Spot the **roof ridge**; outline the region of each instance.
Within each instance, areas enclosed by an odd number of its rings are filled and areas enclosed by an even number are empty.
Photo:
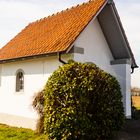
[[[88,0],[87,2],[83,2],[80,4],[75,5],[70,7],[66,9],[64,9],[55,13],[54,13],[42,18],[32,22],[27,25],[28,26],[31,24],[33,24],[37,22],[40,22],[48,18],[50,18],[62,13],[73,9],[84,5],[87,4],[88,4],[94,1],[94,2],[97,0]]]

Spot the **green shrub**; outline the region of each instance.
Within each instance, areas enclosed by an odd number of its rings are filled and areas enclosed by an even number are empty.
[[[43,133],[44,131],[44,90],[43,90],[39,92],[35,95],[35,96],[33,100],[33,101],[32,105],[35,110],[36,110],[39,115],[39,117],[36,127],[36,132],[39,133]]]
[[[45,115],[44,122],[44,128],[50,139],[61,140],[86,140],[84,139],[93,140],[103,140],[108,139],[115,134],[115,132],[119,130],[122,125],[124,121],[124,115],[123,108],[121,100],[121,96],[120,87],[117,81],[114,77],[100,69],[95,65],[78,63],[76,62],[71,62],[60,67],[56,70],[48,80],[45,89],[45,98],[44,111]]]

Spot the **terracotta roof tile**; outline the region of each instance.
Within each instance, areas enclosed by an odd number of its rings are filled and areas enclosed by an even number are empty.
[[[30,24],[24,29],[0,50],[0,60],[3,60],[12,59],[24,57],[51,53],[58,52],[66,51],[71,45],[75,40],[81,32],[87,25],[100,9],[104,4],[107,0],[92,0],[88,2],[66,10],[43,19],[37,21]]]

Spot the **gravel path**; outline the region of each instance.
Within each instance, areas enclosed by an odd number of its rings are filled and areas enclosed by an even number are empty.
[[[131,120],[127,120],[126,123],[122,129],[118,134],[116,138],[113,140],[140,140],[140,120],[139,120],[129,119]]]

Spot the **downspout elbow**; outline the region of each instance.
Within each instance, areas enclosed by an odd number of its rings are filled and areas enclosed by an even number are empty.
[[[58,53],[59,61],[60,62],[63,64],[66,64],[66,62],[62,60],[61,55],[61,53]]]

